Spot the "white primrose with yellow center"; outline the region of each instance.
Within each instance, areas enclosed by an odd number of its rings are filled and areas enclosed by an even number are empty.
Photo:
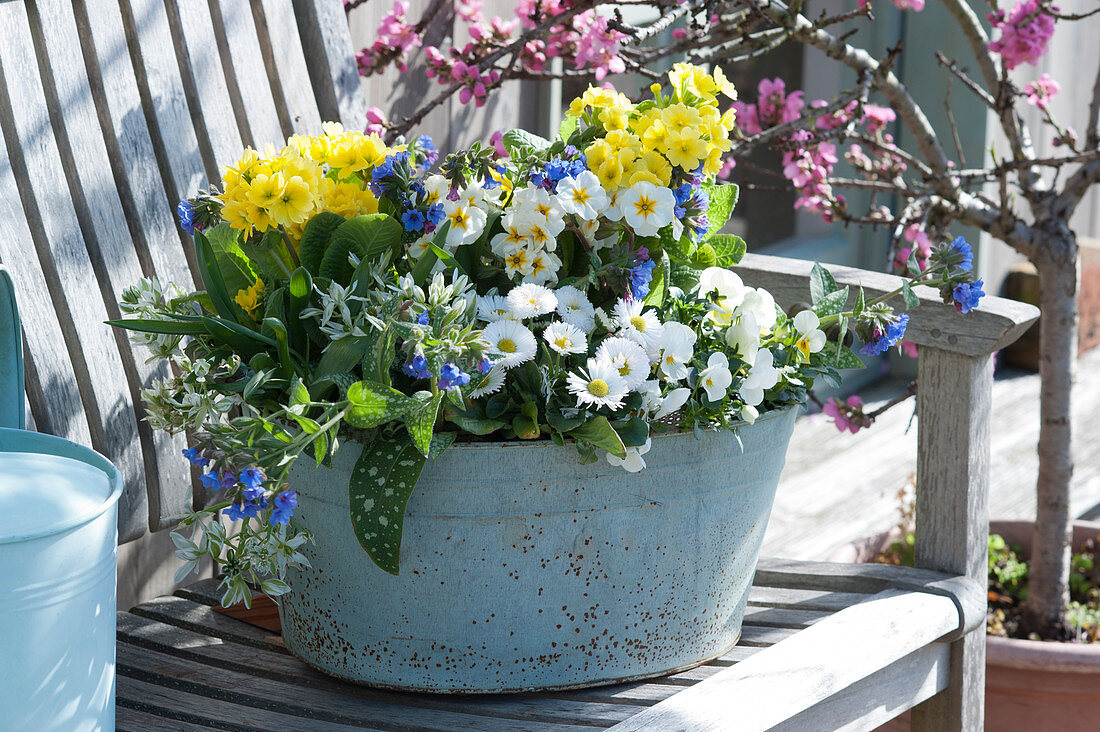
[[[639,182],[620,192],[617,198],[623,217],[638,236],[656,236],[660,229],[672,223],[674,219],[675,199],[672,191],[665,187],[648,182]]]
[[[677,322],[669,322],[664,325],[659,341],[658,367],[660,372],[669,381],[680,381],[688,376],[690,370],[688,365],[694,354],[694,346],[698,337],[694,330],[687,325]]]
[[[558,184],[556,199],[564,212],[573,214],[586,221],[594,221],[609,204],[608,196],[601,185],[598,177],[590,171],[584,171],[577,176],[562,179]]]

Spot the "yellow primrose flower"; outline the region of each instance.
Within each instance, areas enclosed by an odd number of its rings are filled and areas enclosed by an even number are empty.
[[[374,195],[368,190],[364,190],[359,184],[351,182],[337,182],[325,177],[321,184],[321,209],[348,218],[363,214],[377,213],[378,207],[378,202]]]
[[[234,298],[236,303],[251,316],[255,318],[254,311],[259,307],[262,302],[265,287],[262,279],[258,278],[252,286],[246,289],[239,290]]]
[[[643,147],[650,150],[664,151],[667,147],[668,141],[667,141],[669,130],[661,120],[655,120],[648,128],[645,132],[642,138]]]
[[[272,227],[273,223],[267,211],[245,200],[232,199],[224,202],[222,213],[222,217],[233,228],[244,232],[249,236],[255,231],[263,232]]]
[[[723,151],[713,146],[708,153],[704,162],[703,171],[705,175],[712,176],[717,174],[722,167]]]
[[[602,109],[598,115],[598,119],[607,131],[624,131],[628,129],[629,115],[628,110],[621,108],[615,107]]]
[[[664,108],[661,113],[661,120],[664,126],[671,132],[680,132],[687,128],[698,128],[702,120],[699,110],[680,103]]]
[[[635,135],[624,130],[614,130],[607,133],[604,138],[611,149],[617,152],[624,150],[631,150],[637,153],[642,151],[642,141]]]
[[[660,121],[661,117],[661,110],[656,108],[651,108],[645,112],[634,116],[630,122],[630,129],[640,138],[644,141],[646,133],[653,124]]]
[[[620,186],[623,176],[624,171],[622,162],[616,157],[610,157],[601,164],[595,171],[600,181],[601,185],[605,190],[612,191],[616,189]]]
[[[287,226],[302,222],[309,218],[314,211],[316,198],[309,185],[301,177],[295,176],[288,180],[277,199],[268,206],[269,215],[280,225]]]
[[[707,141],[700,138],[698,130],[694,128],[687,128],[679,132],[670,132],[667,139],[667,149],[666,154],[670,162],[686,171],[691,171],[698,167],[700,161],[708,156],[708,146]]]
[[[597,172],[600,166],[612,156],[614,152],[609,143],[603,140],[597,140],[584,150],[587,164],[590,170]]]
[[[643,153],[633,164],[629,178],[631,186],[635,181],[635,174],[639,171],[644,171],[652,176],[660,185],[668,186],[671,180],[672,172],[672,166],[664,156],[656,151],[652,150]]]
[[[709,125],[709,129],[704,131],[708,134],[710,140],[710,144],[725,152],[731,149],[732,143],[729,139],[728,132],[721,122]]]
[[[631,169],[628,176],[627,186],[632,186],[640,182],[650,183],[656,186],[666,185],[666,183],[662,182],[657,176],[643,167]]]
[[[260,208],[269,208],[282,194],[286,185],[286,180],[281,172],[275,172],[270,174],[262,173],[256,175],[247,187],[247,201]]]
[[[732,100],[737,100],[737,92],[733,83],[725,77],[723,70],[716,65],[713,72],[713,79],[718,90]]]

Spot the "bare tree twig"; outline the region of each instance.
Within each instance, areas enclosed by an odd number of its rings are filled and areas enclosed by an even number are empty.
[[[967,75],[963,69],[959,68],[956,62],[948,59],[942,52],[936,51],[936,57],[940,65],[948,69],[958,78],[974,93],[991,108],[995,108],[996,104],[995,100],[986,90],[982,88]]]

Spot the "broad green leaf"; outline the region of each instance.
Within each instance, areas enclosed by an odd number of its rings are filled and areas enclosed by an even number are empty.
[[[457,437],[457,433],[452,431],[436,433],[432,437],[428,458],[433,460],[438,458],[444,452],[454,443]]]
[[[314,382],[332,373],[347,373],[362,360],[370,347],[371,338],[362,336],[345,336],[330,343],[326,349],[314,371]]]
[[[550,146],[550,141],[539,136],[521,129],[513,129],[503,133],[503,144],[512,158],[520,157],[520,150],[525,147],[537,152],[542,150]]]
[[[747,250],[746,244],[741,237],[729,234],[718,234],[708,238],[705,242],[712,247],[715,253],[715,265],[724,268],[731,268],[739,263]]]
[[[319,271],[320,275],[349,285],[354,270],[350,264],[348,255],[353,252],[361,262],[375,261],[388,252],[399,246],[403,228],[394,218],[384,214],[367,214],[354,217],[339,225],[332,234],[321,260]]]
[[[378,567],[391,574],[398,574],[401,541],[405,508],[425,463],[425,457],[418,452],[405,434],[395,438],[384,438],[380,436],[365,446],[354,467],[349,485],[350,517],[357,540]]]
[[[290,406],[295,406],[299,404],[305,404],[311,401],[309,391],[299,377],[295,376],[292,382],[290,390]]]
[[[443,249],[434,243],[429,243],[429,250],[450,269],[456,270],[469,278],[469,275],[454,257]]]
[[[854,306],[854,316],[858,318],[863,312],[866,306],[865,292],[861,285],[858,289],[856,299]]]
[[[625,447],[622,440],[605,417],[599,416],[572,430],[568,434],[578,441],[589,443],[621,458],[625,457]]]
[[[637,417],[632,417],[628,420],[620,420],[615,422],[613,426],[616,432],[619,436],[626,447],[637,447],[643,445],[649,436],[649,428],[646,422]]]
[[[821,299],[837,290],[838,288],[831,274],[824,268],[819,263],[815,263],[811,271],[810,280],[810,286],[811,302],[816,306]]]
[[[206,329],[201,322],[184,322],[172,320],[137,319],[121,319],[104,321],[109,325],[135,331],[151,333],[175,335],[197,335],[206,333]]]
[[[301,264],[311,275],[316,276],[319,272],[322,259],[330,238],[337,228],[345,222],[344,217],[334,213],[325,211],[317,214],[311,218],[304,228],[302,237],[299,246],[299,253]]]
[[[295,366],[290,354],[288,344],[286,327],[282,322],[274,318],[266,318],[263,322],[264,327],[271,330],[274,334],[277,342],[277,349],[284,377],[289,378],[293,376],[295,372]]]
[[[481,417],[464,412],[449,409],[444,412],[444,419],[459,427],[464,431],[476,435],[488,435],[506,426],[506,422]]]
[[[688,293],[697,286],[699,279],[700,271],[690,266],[683,265],[674,267],[672,271],[672,284]]]
[[[551,407],[546,409],[546,417],[548,425],[561,432],[568,432],[584,424],[585,420],[584,414],[580,413],[573,417],[566,417],[561,414],[560,410]]]
[[[312,288],[312,277],[309,272],[305,267],[299,267],[293,272],[288,284],[288,291],[292,297],[299,299],[304,299],[308,297]]]
[[[813,310],[819,317],[823,318],[832,315],[836,315],[842,312],[847,301],[849,291],[847,286],[839,290],[834,291],[826,295],[814,304]]]
[[[558,138],[563,142],[568,142],[569,138],[578,127],[578,118],[571,116],[565,116],[559,125]]]
[[[904,280],[902,287],[902,294],[907,309],[912,309],[917,307],[920,305],[920,301],[917,295],[913,291],[909,282]]]
[[[865,367],[860,358],[848,348],[841,345],[833,341],[827,341],[822,351],[822,356],[825,363],[833,365],[840,369],[860,369]]]
[[[541,433],[537,422],[522,414],[514,416],[511,424],[516,436],[520,439],[530,440],[531,439],[537,439]]]
[[[368,429],[403,418],[408,414],[421,406],[417,402],[394,388],[375,382],[361,381],[349,386],[346,397],[351,404],[345,417],[346,421],[356,427],[363,429]]]
[[[363,375],[366,379],[376,381],[388,386],[391,382],[390,369],[396,355],[396,335],[392,329],[387,327],[384,331],[369,339],[369,344],[362,360]]]
[[[425,457],[429,454],[433,431],[443,393],[437,393],[433,396],[428,392],[419,392],[413,397],[419,404],[408,410],[403,417],[408,432],[417,450]]]
[[[219,268],[214,250],[207,236],[203,232],[195,231],[195,239],[199,271],[208,295],[216,312],[220,316],[238,322],[238,312],[240,308],[233,302]]]
[[[709,222],[708,234],[713,235],[720,231],[727,223],[737,202],[739,190],[737,185],[731,184],[720,184],[706,189],[709,196],[709,203],[707,215]]]

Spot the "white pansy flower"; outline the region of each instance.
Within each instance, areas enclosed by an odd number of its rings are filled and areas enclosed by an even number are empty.
[[[612,337],[605,340],[597,350],[595,355],[597,360],[609,362],[617,371],[627,384],[628,389],[632,390],[642,385],[649,376],[650,364],[648,357],[643,348],[634,341],[620,337]]]
[[[747,288],[739,308],[744,312],[751,312],[762,333],[772,331],[777,318],[777,314],[774,299],[768,291],[762,288],[757,289]]]
[[[670,381],[680,381],[688,375],[689,369],[687,365],[692,359],[697,336],[693,329],[683,323],[675,322],[665,323],[659,341],[659,371]]]
[[[478,297],[477,308],[478,317],[482,320],[488,322],[494,322],[506,318],[511,318],[512,315],[505,298],[500,295],[485,295]]]
[[[640,446],[626,448],[625,458],[620,458],[610,453],[606,453],[606,458],[609,463],[614,466],[620,466],[628,472],[633,473],[639,472],[647,466],[642,456],[650,450],[652,441],[651,438],[647,438],[646,442]]]
[[[469,393],[469,398],[479,398],[485,396],[491,395],[499,391],[503,385],[505,380],[505,368],[498,364],[489,369],[486,373],[475,376],[471,381],[473,388]]]
[[[567,379],[567,389],[577,398],[577,407],[589,405],[597,407],[606,407],[613,410],[619,409],[628,390],[626,383],[611,363],[597,359],[589,359],[586,370],[570,373]]]
[[[556,198],[560,206],[565,212],[574,214],[584,220],[589,221],[596,219],[600,212],[608,206],[609,200],[595,173],[586,170],[574,178],[565,178],[558,182]]]
[[[506,299],[511,312],[519,319],[525,319],[537,317],[554,311],[558,303],[554,292],[544,286],[532,283],[526,283],[513,288],[508,294]]]
[[[537,342],[533,333],[526,327],[517,321],[508,319],[503,319],[490,323],[482,332],[482,337],[490,344],[488,352],[492,355],[501,357],[495,363],[502,369],[508,369],[535,358],[537,347]]]
[[[632,300],[620,299],[613,308],[613,316],[618,334],[641,345],[652,359],[656,360],[659,340],[663,330],[663,326],[653,309],[643,310],[643,302],[639,300]]]
[[[690,395],[691,391],[688,387],[680,387],[671,391],[661,399],[660,407],[653,413],[653,419],[660,419],[676,412],[685,404]]]
[[[761,330],[754,316],[750,311],[741,314],[738,322],[732,325],[726,330],[725,339],[728,346],[736,351],[743,360],[750,364],[754,362],[759,348]]]
[[[555,294],[558,301],[557,312],[564,322],[569,323],[579,328],[586,333],[591,333],[595,326],[594,307],[583,292],[574,286],[566,285],[556,289]]]
[[[626,221],[639,236],[655,236],[659,230],[674,220],[675,199],[672,191],[665,187],[642,181],[631,186],[618,194],[618,204]]]
[[[587,341],[585,333],[577,326],[564,322],[559,321],[549,324],[542,335],[551,349],[560,354],[578,354],[587,352]]]
[[[777,384],[779,374],[773,365],[773,354],[768,349],[761,349],[755,359],[749,374],[739,389],[740,396],[746,405],[755,407],[763,401],[764,392]]]
[[[739,413],[739,418],[748,424],[754,424],[759,415],[759,410],[754,406],[745,405]]]
[[[794,327],[799,337],[796,343],[797,348],[807,360],[811,353],[816,353],[822,350],[826,342],[826,334],[818,328],[820,321],[817,315],[812,310],[805,310],[796,314],[793,321]]]
[[[732,382],[732,375],[729,368],[728,358],[722,352],[715,352],[709,357],[707,368],[700,372],[698,382],[704,389],[709,400],[713,402],[720,401],[726,394],[728,388]]]
[[[724,325],[729,324],[732,320],[735,309],[739,307],[744,299],[747,289],[738,275],[726,269],[718,267],[708,267],[701,272],[696,290],[700,297],[706,298],[713,292],[717,292],[716,300],[712,304],[714,309],[706,316],[709,321]]]

